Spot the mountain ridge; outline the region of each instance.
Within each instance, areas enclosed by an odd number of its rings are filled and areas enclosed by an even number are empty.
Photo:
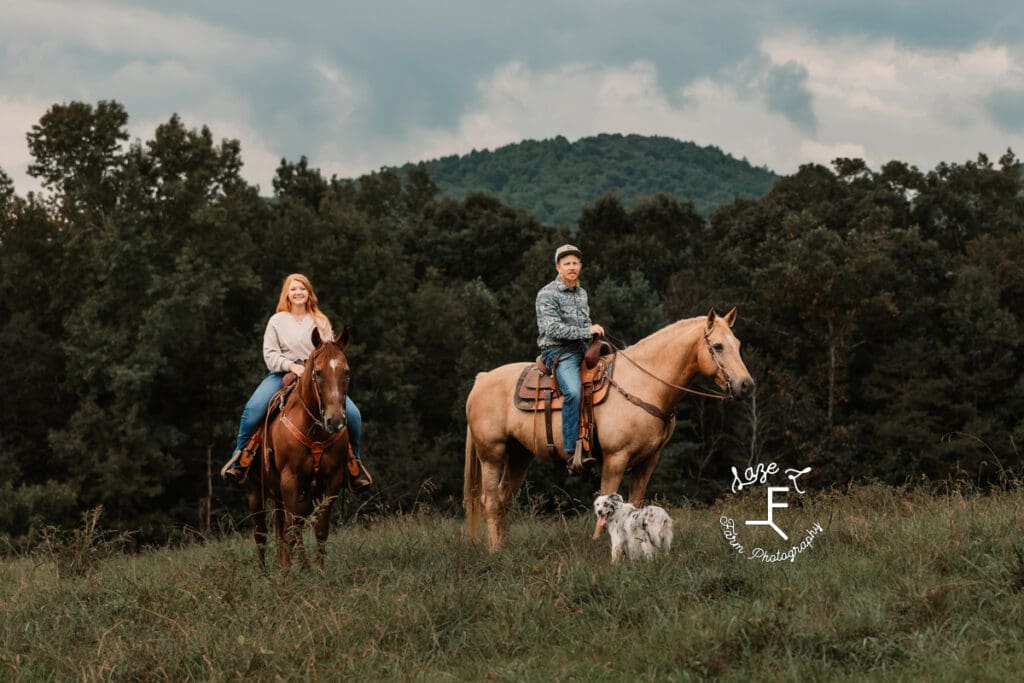
[[[715,146],[701,147],[695,143],[662,136],[604,133],[570,142],[562,135],[542,140],[525,140],[490,150],[474,150],[464,155],[452,155],[417,163],[408,163],[397,169],[403,172],[421,164],[426,168],[443,195],[459,200],[474,192],[493,194],[511,206],[527,210],[544,223],[574,226],[582,208],[606,193],[614,194],[629,207],[642,197],[666,192],[681,200],[692,200],[700,213],[706,216],[719,206],[730,203],[738,197],[758,198],[768,192],[780,177],[765,167],[755,167],[745,160],[736,159]]]

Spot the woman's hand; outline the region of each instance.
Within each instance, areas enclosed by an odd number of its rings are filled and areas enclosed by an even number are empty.
[[[595,335],[604,336],[605,332],[602,326],[598,324],[592,324],[590,327],[590,334]]]
[[[295,374],[300,378],[303,374],[304,370],[304,366],[298,363],[292,362],[289,367],[289,370]]]

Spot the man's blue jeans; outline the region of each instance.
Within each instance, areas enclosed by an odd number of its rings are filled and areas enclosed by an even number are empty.
[[[285,372],[274,372],[268,374],[250,397],[242,413],[236,445],[236,450],[241,450],[261,425],[270,401],[274,395],[281,387]],[[356,457],[361,457],[359,448],[361,433],[361,413],[350,397],[346,395],[345,411],[349,434],[349,439]]]
[[[572,456],[579,435],[580,403],[582,391],[581,364],[584,356],[585,348],[581,345],[554,347],[542,350],[541,355],[544,362],[550,369],[555,359],[559,361],[554,371],[560,389],[564,395],[562,413],[563,449],[567,455]]]

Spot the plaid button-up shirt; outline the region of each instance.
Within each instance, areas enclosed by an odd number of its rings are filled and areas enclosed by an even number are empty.
[[[589,340],[591,323],[589,305],[587,292],[580,286],[569,288],[559,275],[539,291],[536,298],[536,311],[539,334],[537,343],[542,349],[573,344],[582,341]]]

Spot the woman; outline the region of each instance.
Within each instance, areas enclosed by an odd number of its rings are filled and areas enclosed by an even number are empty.
[[[304,371],[304,361],[313,350],[311,335],[315,325],[323,339],[333,339],[334,335],[328,318],[319,309],[316,296],[309,280],[304,275],[295,273],[285,277],[276,311],[268,322],[264,336],[263,354],[269,373],[248,400],[242,414],[234,454],[221,470],[222,477],[241,482],[245,477],[245,469],[239,462],[243,450],[261,426],[271,399],[281,387],[284,376],[290,371],[301,377]],[[346,397],[345,410],[351,446],[356,459],[360,460],[361,413],[348,395]],[[356,490],[369,486],[371,481],[360,461],[360,475],[351,482],[351,489]]]

